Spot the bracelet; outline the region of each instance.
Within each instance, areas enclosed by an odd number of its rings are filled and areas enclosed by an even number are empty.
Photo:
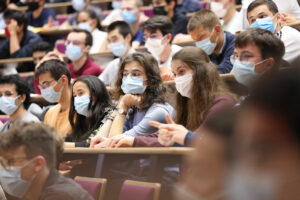
[[[115,118],[116,117],[111,115],[107,117],[107,119],[113,121]]]

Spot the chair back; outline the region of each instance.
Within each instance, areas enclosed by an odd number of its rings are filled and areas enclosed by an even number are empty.
[[[91,196],[96,200],[103,200],[104,196],[104,194],[106,187],[107,180],[105,179],[97,178],[93,178],[76,176],[74,179],[74,181],[81,185],[86,191],[88,191]]]

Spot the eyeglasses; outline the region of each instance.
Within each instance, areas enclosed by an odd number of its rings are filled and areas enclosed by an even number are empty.
[[[124,71],[121,71],[119,75],[122,77],[127,77],[129,75],[132,77],[141,77],[143,74],[144,73],[139,70],[134,70],[130,72],[126,70],[122,70]]]
[[[156,33],[153,33],[152,35],[151,33],[149,37],[144,36],[143,39],[144,42],[148,40],[146,39],[150,39],[148,38],[153,39],[159,39],[160,35]],[[161,40],[165,39],[165,37],[164,35],[161,39],[163,39]]]
[[[28,160],[32,158],[24,157],[14,157],[16,158],[11,158],[7,159],[1,158],[0,160],[0,164],[2,168],[8,171],[13,169],[14,166],[13,166],[17,161],[26,160]]]
[[[240,62],[249,62],[251,58],[256,58],[259,56],[255,56],[244,54],[239,57],[238,55],[234,54],[230,56],[230,59],[231,63],[235,63],[238,59]]]
[[[41,84],[38,85],[38,87],[41,91],[41,89],[45,89],[51,86],[50,85],[53,81],[57,81],[56,80],[52,80],[50,81],[45,81]]]
[[[74,40],[72,41],[66,40],[65,43],[66,47],[67,46],[72,43],[73,45],[78,46],[82,44],[84,44],[84,43],[78,40]]]

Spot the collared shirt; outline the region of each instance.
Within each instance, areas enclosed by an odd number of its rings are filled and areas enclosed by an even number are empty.
[[[89,58],[87,58],[86,62],[84,64],[78,71],[74,71],[73,67],[73,63],[69,63],[68,65],[69,71],[70,69],[71,76],[72,78],[76,78],[83,75],[89,75],[98,76],[102,73],[102,69],[94,62]]]

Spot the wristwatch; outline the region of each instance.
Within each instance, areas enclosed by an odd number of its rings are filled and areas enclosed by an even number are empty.
[[[127,116],[125,115],[127,114],[123,108],[118,108],[117,112],[118,110],[118,114],[123,115]]]

